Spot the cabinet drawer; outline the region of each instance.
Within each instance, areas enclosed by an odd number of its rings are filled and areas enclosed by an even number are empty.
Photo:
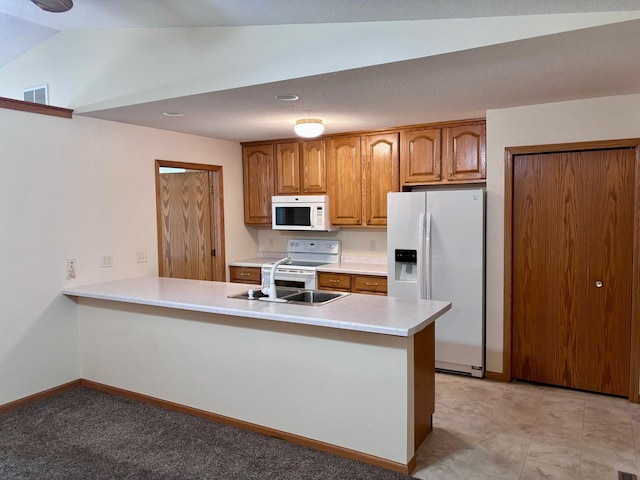
[[[353,277],[354,284],[352,290],[355,293],[363,293],[385,295],[387,294],[387,278],[380,276],[367,276],[359,275]]]
[[[351,291],[351,276],[347,274],[338,274],[332,273],[318,272],[318,288],[321,289],[330,290]]]
[[[240,267],[230,266],[230,281],[234,283],[238,283],[261,284],[261,267]]]

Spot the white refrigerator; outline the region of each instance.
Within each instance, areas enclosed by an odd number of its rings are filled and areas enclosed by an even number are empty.
[[[452,309],[435,321],[435,350],[436,370],[451,371],[482,377],[485,369],[485,293],[484,284],[485,232],[485,195],[483,189],[461,189],[451,190],[432,190],[397,193],[388,193],[388,218],[387,237],[388,259],[388,296],[452,301]]]

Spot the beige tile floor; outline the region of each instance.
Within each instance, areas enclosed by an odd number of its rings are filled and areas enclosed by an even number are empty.
[[[548,479],[577,480],[618,480],[618,470],[639,474],[640,444],[640,405],[631,403],[625,399],[517,382],[504,383],[436,373],[436,409],[433,419],[433,430],[416,454],[417,466],[411,476],[427,480],[525,480]]]

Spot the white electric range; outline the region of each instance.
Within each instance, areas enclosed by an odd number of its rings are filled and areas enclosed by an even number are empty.
[[[282,286],[309,289],[317,289],[317,267],[324,264],[339,263],[341,255],[341,240],[295,239],[289,239],[287,245],[287,256],[291,259],[291,263],[278,266],[275,273],[275,282],[277,286]],[[262,278],[262,285],[268,285],[270,270],[274,262],[263,264],[261,272]]]

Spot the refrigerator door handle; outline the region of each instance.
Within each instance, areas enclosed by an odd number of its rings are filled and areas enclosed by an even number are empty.
[[[426,270],[429,262],[425,257],[428,255],[427,246],[427,241],[425,237],[426,230],[425,219],[425,212],[419,214],[418,225],[418,245],[416,263],[417,261],[417,268],[418,290],[420,299],[429,299],[430,289],[427,284],[427,274]]]
[[[424,255],[425,259],[424,274],[424,298],[430,300],[431,298],[431,269],[431,213],[427,211],[424,229],[425,233],[424,244]]]
[[[419,214],[418,225],[418,241],[417,256],[416,260],[417,264],[418,298],[424,299],[426,294],[424,283],[424,259],[423,261],[424,253],[424,212]]]

